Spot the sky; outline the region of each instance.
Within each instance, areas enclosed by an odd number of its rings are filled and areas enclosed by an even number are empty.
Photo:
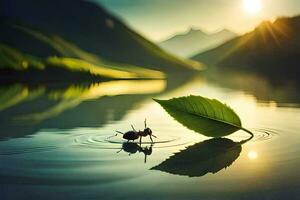
[[[280,16],[294,16],[300,14],[300,0],[257,0],[261,1],[262,7],[260,11],[254,14],[247,13],[243,7],[243,0],[92,0],[101,4],[110,11],[121,18],[132,28],[149,39],[156,42],[161,41],[180,32],[185,32],[191,27],[199,28],[207,32],[214,32],[226,28],[240,34],[251,31],[256,26],[264,20],[273,20]]]

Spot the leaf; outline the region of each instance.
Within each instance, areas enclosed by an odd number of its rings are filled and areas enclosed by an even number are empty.
[[[172,174],[193,177],[198,177],[203,176],[208,173],[216,173],[221,170],[231,165],[239,156],[242,149],[241,144],[243,143],[236,143],[229,139],[225,138],[214,138],[209,140],[195,144],[191,146],[186,149],[175,154],[160,164],[150,169],[153,170],[157,170],[165,172]]]
[[[209,99],[204,97],[191,95],[187,97],[174,98],[169,100],[161,100],[153,99],[157,102],[177,121],[188,128],[206,136],[211,137],[221,137],[226,136],[235,132],[240,129],[241,129],[253,135],[251,132],[243,128],[239,117],[231,108],[215,99]]]

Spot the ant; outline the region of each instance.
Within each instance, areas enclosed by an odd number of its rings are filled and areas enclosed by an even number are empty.
[[[135,143],[130,143],[126,142],[122,144],[122,148],[117,153],[121,152],[123,150],[128,153],[130,154],[128,155],[134,154],[138,152],[143,152],[145,156],[144,159],[144,163],[148,162],[147,161],[147,156],[148,156],[152,154],[152,148],[153,144],[152,143],[150,147],[147,147],[149,146],[142,148],[139,144]]]
[[[152,130],[151,129],[147,127],[147,125],[146,118],[144,122],[145,128],[143,131],[136,131],[134,127],[133,126],[132,124],[131,126],[133,130],[131,131],[129,131],[125,133],[119,132],[121,131],[115,131],[118,133],[122,134],[124,139],[128,140],[127,142],[131,141],[131,140],[133,141],[139,138],[140,138],[140,145],[142,141],[142,137],[145,137],[149,135],[151,141],[153,144],[153,141],[152,136],[156,138],[158,138],[152,134]]]

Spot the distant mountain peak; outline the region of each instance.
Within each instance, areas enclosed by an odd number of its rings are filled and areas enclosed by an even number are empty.
[[[166,50],[171,52],[175,54],[176,55],[184,57],[189,57],[195,54],[208,49],[219,45],[226,41],[227,41],[237,36],[235,33],[227,29],[223,29],[220,31],[213,33],[210,34],[194,26],[191,26],[187,31],[176,35],[160,43],[160,46]]]
[[[185,35],[192,34],[196,34],[194,33],[199,34],[207,35],[207,33],[199,28],[192,26],[192,28],[191,26],[185,34]]]
[[[198,28],[193,26],[191,26],[186,33],[189,34],[189,33],[193,33],[198,32],[205,33],[205,32]]]
[[[200,37],[204,36],[204,37],[208,35],[205,32],[198,28],[194,27],[191,27],[189,28],[184,32],[181,32],[174,35],[160,42],[161,44],[165,43],[169,41],[180,39],[182,39],[188,37],[200,36]]]

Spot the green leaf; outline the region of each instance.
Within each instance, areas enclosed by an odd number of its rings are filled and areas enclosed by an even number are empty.
[[[165,172],[172,174],[193,177],[197,177],[202,176],[208,173],[216,173],[221,170],[231,165],[239,156],[242,149],[241,142],[237,143],[229,139],[225,138],[215,138],[208,140],[195,144],[191,146],[186,149],[175,154],[160,164],[150,169],[153,170],[157,170]]]
[[[153,99],[157,102],[170,114],[173,118],[186,127],[192,130],[209,137],[221,137],[229,135],[241,129],[253,135],[251,132],[243,128],[239,117],[231,108],[215,99],[209,99],[204,97],[198,96],[189,96],[187,97],[174,98],[169,100],[161,100]]]

